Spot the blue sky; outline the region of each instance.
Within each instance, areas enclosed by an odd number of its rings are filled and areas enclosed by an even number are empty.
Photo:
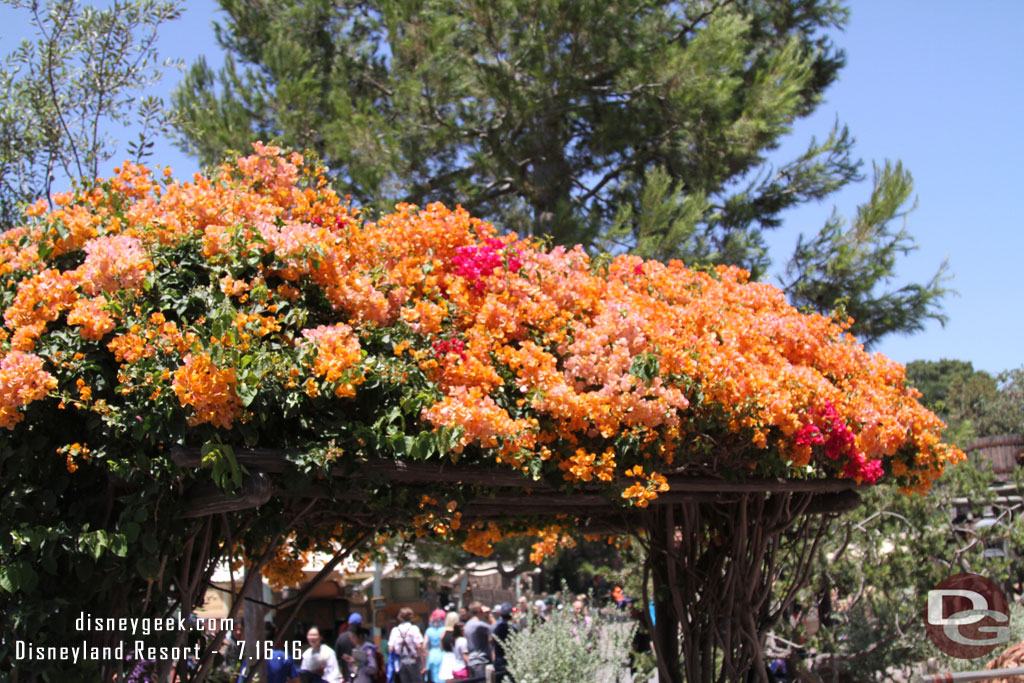
[[[824,136],[837,117],[857,136],[856,152],[865,158],[869,177],[871,160],[901,159],[914,176],[918,207],[908,218],[907,227],[921,248],[899,264],[899,275],[907,281],[927,281],[947,256],[954,278],[947,284],[961,293],[946,300],[947,326],[931,324],[923,334],[884,339],[877,350],[903,363],[916,359],[958,358],[972,361],[977,368],[995,372],[1024,365],[1019,280],[1024,245],[1021,212],[1015,199],[1024,184],[1024,135],[1021,131],[1021,114],[1024,104],[1024,44],[1019,39],[1019,29],[1024,23],[1024,3],[988,1],[965,2],[948,0],[889,2],[874,0],[854,3],[845,33],[836,35],[836,43],[846,50],[848,63],[816,114],[795,124],[793,136],[779,153],[794,155],[811,135]],[[774,243],[788,253],[798,234],[815,232],[835,204],[844,215],[851,215],[871,190],[866,183],[829,198],[824,205],[802,207],[790,213]]]
[[[922,334],[884,339],[877,350],[901,362],[923,359],[959,358],[992,373],[1024,365],[1020,300],[1024,290],[1018,283],[1024,247],[1021,212],[1013,198],[1024,184],[1024,135],[1020,130],[1024,98],[1024,44],[1017,35],[1024,22],[1024,3],[1004,0],[906,0],[902,2],[867,0],[854,4],[846,31],[835,35],[835,42],[847,52],[848,64],[814,115],[795,124],[793,133],[772,158],[781,162],[803,151],[811,136],[826,137],[836,119],[849,126],[857,139],[856,153],[865,159],[865,174],[870,177],[871,161],[901,160],[914,177],[918,208],[908,217],[907,228],[921,247],[898,264],[898,283],[928,281],[947,256],[953,278],[947,285],[960,292],[944,303],[949,322],[943,327],[934,322]],[[222,61],[210,25],[218,6],[211,0],[188,0],[183,18],[166,26],[161,33],[162,55],[182,58],[188,64],[204,52],[212,65]],[[811,235],[824,223],[834,207],[849,217],[870,192],[869,180],[817,204],[802,207],[787,213],[784,227],[770,237],[775,261],[783,264],[801,232]],[[28,30],[24,13],[4,6],[0,11],[0,53],[7,54]],[[165,142],[158,144],[153,160],[173,167],[176,176],[186,177],[199,168],[196,163]],[[165,93],[179,79],[178,73],[165,75]]]

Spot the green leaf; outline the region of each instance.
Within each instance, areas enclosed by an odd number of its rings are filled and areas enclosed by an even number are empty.
[[[127,556],[128,544],[125,535],[121,534],[115,534],[111,536],[109,546],[110,551],[116,556],[122,558]]]
[[[109,544],[109,538],[106,532],[102,530],[96,530],[82,535],[80,539],[80,547],[88,551],[95,560],[99,560],[105,550]]]
[[[435,449],[434,438],[432,432],[423,432],[417,436],[409,452],[412,459],[417,460],[427,460],[433,453]]]
[[[243,406],[247,407],[251,404],[258,394],[259,388],[258,382],[254,382],[250,384],[247,379],[247,381],[237,385],[236,391]]]
[[[643,353],[633,357],[629,372],[632,376],[636,377],[648,385],[658,376],[660,368],[659,359],[655,353]]]
[[[0,568],[0,587],[9,592],[14,592],[20,590],[25,593],[31,593],[35,588],[38,583],[38,575],[31,565],[27,562],[23,560],[14,563],[5,568]]]
[[[17,589],[16,573],[12,571],[13,567],[0,566],[0,589],[13,594]]]
[[[125,540],[129,543],[134,543],[139,536],[141,529],[140,525],[135,522],[129,522],[121,526],[122,533]]]

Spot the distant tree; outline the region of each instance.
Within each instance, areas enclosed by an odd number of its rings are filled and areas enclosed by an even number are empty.
[[[1005,543],[1013,549],[1024,539],[1024,519],[1018,506],[1000,499],[991,488],[993,473],[979,470],[970,462],[948,469],[926,497],[899,495],[894,488],[878,487],[864,493],[864,505],[845,515],[824,543],[800,605],[800,618],[815,610],[822,625],[817,635],[806,644],[811,656],[802,665],[814,669],[823,680],[837,680],[832,675],[850,676],[838,680],[892,680],[896,670],[910,677],[916,665],[939,654],[926,637],[923,615],[927,592],[945,578],[968,570],[1007,584],[1015,582],[1020,560],[985,551]],[[987,515],[1000,517],[1000,524],[981,528],[973,523]],[[787,634],[792,641],[806,636],[802,625]],[[984,667],[973,661],[975,669]]]
[[[968,361],[943,359],[939,361],[913,361],[907,365],[907,382],[922,392],[921,402],[928,406],[948,424],[945,438],[963,447],[990,432],[992,419],[990,408],[998,399],[998,380],[985,371],[975,370],[972,363]]]
[[[395,201],[460,203],[475,214],[521,234],[548,235],[557,243],[636,253],[647,258],[681,258],[691,264],[737,264],[763,278],[771,264],[763,234],[780,226],[785,209],[822,198],[861,178],[850,131],[837,124],[823,140],[812,140],[804,153],[776,168],[764,161],[796,119],[811,114],[845,62],[826,32],[844,26],[848,11],[832,0],[760,0],[608,3],[447,0],[425,4],[408,0],[287,0],[273,4],[221,0],[226,19],[216,27],[219,45],[228,53],[219,73],[200,58],[173,96],[184,148],[209,164],[259,138],[314,151],[334,170],[337,186],[363,204],[388,209]],[[912,189],[911,176],[898,164],[886,164],[877,172],[871,197],[848,227],[835,213],[820,233],[802,240],[790,264],[787,290],[796,303],[827,313],[839,306],[857,319],[853,330],[869,345],[888,333],[919,331],[928,319],[941,320],[942,270],[930,282],[887,291],[897,258],[915,247],[908,233],[888,227],[905,212]]]
[[[153,136],[163,130],[167,117],[161,99],[144,92],[160,79],[163,68],[171,63],[159,61],[156,43],[159,26],[181,15],[181,0],[117,0],[102,9],[69,0],[51,0],[45,3],[25,0],[4,0],[5,4],[24,10],[36,37],[25,40],[4,59],[0,74],[0,229],[12,228],[20,204],[48,197],[59,179],[69,182],[78,178],[95,179],[100,173],[100,164],[113,156],[119,144],[111,129],[138,126],[138,135],[123,150],[137,162],[149,155]]]
[[[948,400],[951,387],[954,381],[966,379],[979,374],[989,377],[988,373],[975,370],[971,362],[953,359],[943,359],[939,361],[915,360],[906,365],[907,382],[922,393],[921,401],[941,417],[948,417]]]
[[[1007,433],[1024,433],[1024,367],[1000,373],[997,377],[997,390],[994,396],[986,393],[978,428],[979,437]]]
[[[907,497],[880,486],[863,493],[864,505],[844,516],[821,550],[803,605],[805,612],[817,608],[823,627],[811,644],[817,650],[809,664],[823,675],[842,671],[863,680],[892,676],[893,670],[903,670],[938,654],[927,641],[921,617],[925,594],[944,578],[968,570],[1011,585],[1021,579],[1021,559],[1014,553],[985,552],[997,547],[1018,548],[1024,540],[1024,520],[1020,505],[992,490],[995,474],[975,463],[964,463],[947,471],[926,497]],[[970,361],[943,359],[939,361],[913,361],[907,365],[907,383],[922,392],[921,402],[945,420],[948,426],[943,438],[964,447],[982,436],[1019,431],[1024,410],[1024,369],[1001,373],[997,377],[973,367]],[[998,518],[1000,523],[981,527],[974,523],[983,517]],[[1024,489],[1024,479],[1019,471],[1012,478],[1019,491]],[[957,670],[955,662],[945,661],[943,667]],[[878,558],[883,561],[865,562],[865,558]]]
[[[922,403],[928,406],[948,424],[945,439],[964,447],[978,437],[1024,432],[1024,368],[1005,371],[994,376],[984,371],[975,370],[970,362],[944,359],[939,361],[913,361],[907,365],[908,382],[922,392]]]

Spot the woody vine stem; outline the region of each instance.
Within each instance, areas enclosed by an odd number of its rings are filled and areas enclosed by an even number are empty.
[[[705,683],[732,681],[767,681],[763,656],[764,636],[792,604],[798,590],[805,582],[817,544],[828,528],[830,515],[804,515],[812,497],[807,493],[742,494],[726,502],[696,502],[657,507],[646,514],[641,542],[646,549],[645,578],[650,577],[654,595],[643,596],[654,600],[654,618],[651,627],[661,680],[674,682]]]

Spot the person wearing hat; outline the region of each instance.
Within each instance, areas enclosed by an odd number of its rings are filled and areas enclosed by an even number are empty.
[[[440,669],[443,658],[443,651],[441,647],[441,640],[445,630],[446,611],[436,608],[430,615],[428,628],[424,631],[424,636],[427,642],[428,651],[427,660],[427,670],[430,683],[440,683]]]
[[[358,648],[354,642],[350,631],[362,625],[362,615],[357,612],[351,612],[348,618],[347,625],[347,629],[341,632],[336,639],[334,649],[338,659],[342,675],[344,681],[348,681],[353,673],[350,665],[350,661],[353,657],[358,660],[362,652],[357,652]]]

